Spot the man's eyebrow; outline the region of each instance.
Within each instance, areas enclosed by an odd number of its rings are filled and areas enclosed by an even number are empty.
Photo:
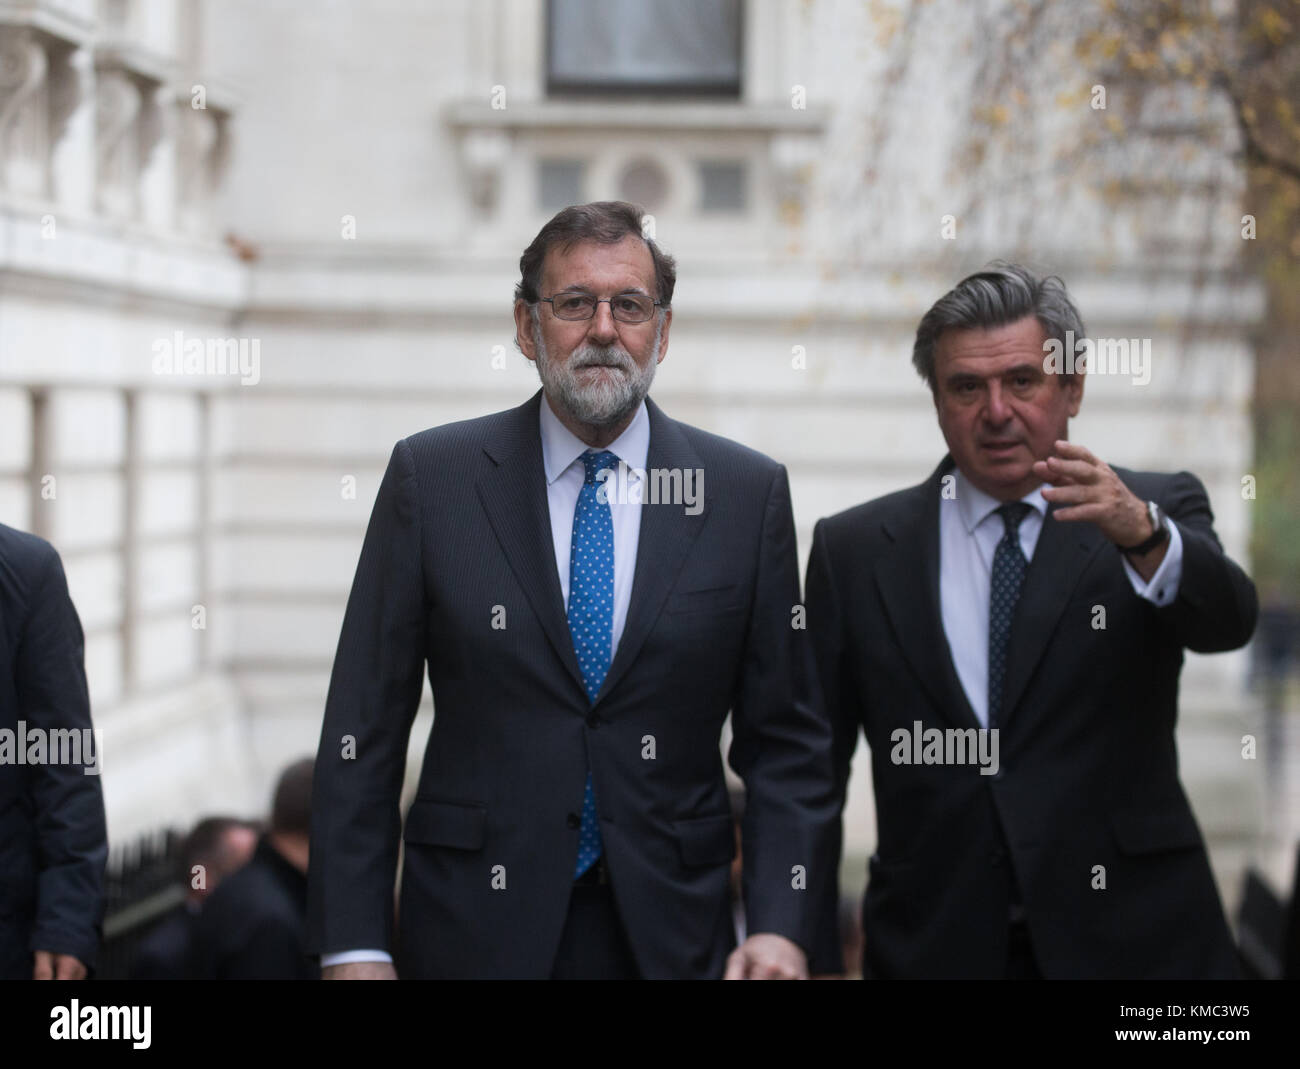
[[[1006,370],[1002,373],[1004,377],[1008,375],[1018,374],[1026,372],[1038,373],[1042,371],[1042,367],[1033,363],[1027,362],[1012,367]]]
[[[580,292],[590,294],[595,294],[595,288],[585,282],[578,282],[561,288],[558,292]],[[635,294],[645,296],[650,296],[648,291],[638,286],[630,286],[617,291],[615,295]]]

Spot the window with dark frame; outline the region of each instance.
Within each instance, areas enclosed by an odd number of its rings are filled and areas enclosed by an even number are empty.
[[[551,94],[617,94],[660,93],[738,97],[741,91],[741,51],[743,0],[548,0],[546,11],[547,91]]]

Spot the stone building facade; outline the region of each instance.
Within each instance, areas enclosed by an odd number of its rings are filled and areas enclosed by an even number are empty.
[[[1073,435],[1115,464],[1196,471],[1207,482],[1227,549],[1244,560],[1250,509],[1239,488],[1250,467],[1251,328],[1259,298],[1231,275],[1231,250],[1181,252],[1153,254],[1083,192],[1066,188],[1027,236],[1010,224],[1023,191],[991,189],[977,212],[953,168],[964,24],[961,4],[926,5],[916,56],[900,71],[889,21],[911,5],[741,0],[660,5],[576,0],[378,0],[373,3],[237,0],[0,0],[0,517],[51,539],[62,552],[83,622],[96,723],[105,731],[105,794],[114,838],[214,811],[259,811],[280,765],[315,748],[335,642],[370,506],[394,440],[425,427],[516,405],[537,389],[536,376],[514,347],[510,304],[519,253],[553,210],[572,201],[624,197],[646,205],[656,236],[680,262],[672,344],[653,394],[670,414],[748,443],[788,465],[803,559],[817,517],[925,477],[944,451],[928,394],[909,366],[911,334],[922,310],[967,270],[1019,248],[1066,277],[1094,331],[1152,343],[1150,382],[1113,374],[1092,380]],[[1238,742],[1250,724],[1242,654],[1188,660],[1183,697],[1183,768],[1229,898],[1258,831],[1262,803]],[[866,760],[860,759],[851,797],[852,884],[875,837]],[[1067,137],[1084,113],[1045,121],[1043,139]],[[432,714],[427,706],[412,735],[416,760]],[[1240,210],[1230,199],[1212,208],[1226,225]]]

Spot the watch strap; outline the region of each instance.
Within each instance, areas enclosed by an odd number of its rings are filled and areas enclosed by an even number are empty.
[[[1130,547],[1120,547],[1123,553],[1130,555],[1144,555],[1159,546],[1169,537],[1168,522],[1164,513],[1155,502],[1147,501],[1147,507],[1155,529],[1152,535],[1138,544]]]

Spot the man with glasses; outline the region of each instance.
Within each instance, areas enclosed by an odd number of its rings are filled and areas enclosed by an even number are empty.
[[[828,726],[808,692],[812,657],[794,615],[799,598],[794,528],[785,468],[752,450],[670,419],[646,396],[668,344],[675,265],[641,230],[641,212],[624,202],[602,202],[565,209],[545,225],[523,255],[514,308],[518,347],[537,367],[543,389],[514,410],[426,431],[397,443],[377,496],[342,629],[322,730],[313,810],[309,904],[311,936],[327,977],[796,978],[807,976],[813,904],[828,878],[832,815]],[[407,816],[400,906],[395,924],[392,893],[407,742],[427,663],[436,711],[416,795]],[[734,735],[728,757],[747,789],[742,836],[747,939],[735,948],[728,870],[736,848],[718,740],[729,711]]]

